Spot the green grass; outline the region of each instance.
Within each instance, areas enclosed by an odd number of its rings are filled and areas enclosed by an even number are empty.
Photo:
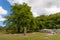
[[[22,34],[8,34],[0,33],[0,40],[60,40],[60,34],[53,35],[49,35],[46,33],[35,32],[33,33],[27,33],[27,35],[25,36]]]

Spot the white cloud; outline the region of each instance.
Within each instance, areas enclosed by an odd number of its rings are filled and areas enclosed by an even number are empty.
[[[46,8],[47,13],[50,13],[48,14],[46,15],[52,14],[58,12],[60,12],[60,8],[56,7],[57,6],[53,6],[49,8]]]
[[[7,10],[3,9],[1,5],[0,7],[0,21],[5,21],[6,19],[2,17],[4,16],[1,16],[7,14]]]
[[[7,19],[3,18],[0,14],[0,21],[5,21]]]
[[[12,5],[14,5],[14,3],[21,4],[24,2],[27,2],[27,0],[6,0]]]
[[[0,15],[3,14],[1,15],[7,14],[7,11],[0,6]]]
[[[13,5],[15,3],[19,4],[25,2],[29,4],[32,8],[32,11],[35,17],[36,16],[43,14],[48,14],[46,15],[58,12],[60,12],[60,0],[8,0],[11,5]]]

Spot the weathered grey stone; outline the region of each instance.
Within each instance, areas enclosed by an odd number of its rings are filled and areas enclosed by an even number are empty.
[[[49,29],[42,29],[41,32],[53,33],[53,30]]]
[[[55,31],[56,33],[60,33],[60,29],[56,29]]]
[[[49,33],[55,34],[56,33],[60,33],[60,29],[43,29],[39,31]]]

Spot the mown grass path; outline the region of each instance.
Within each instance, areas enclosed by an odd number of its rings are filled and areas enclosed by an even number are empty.
[[[33,33],[27,33],[27,35],[25,36],[22,34],[8,34],[0,33],[0,40],[60,40],[60,34],[52,35],[49,34],[48,36],[48,33],[45,33],[35,32]]]

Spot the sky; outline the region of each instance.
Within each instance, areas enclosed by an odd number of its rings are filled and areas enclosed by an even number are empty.
[[[53,13],[60,12],[60,0],[0,0],[0,25],[3,26],[4,26],[3,22],[7,19],[4,18],[4,16],[9,15],[11,11],[10,10],[10,6],[16,4],[14,3],[21,4],[24,2],[28,4],[30,7],[31,5],[31,10],[33,14],[33,16],[36,16],[34,17],[45,14],[46,15],[55,14]]]
[[[5,21],[3,20],[7,20],[3,17],[9,14],[10,12],[10,3],[6,0],[0,0],[0,26],[4,26],[3,22]]]

